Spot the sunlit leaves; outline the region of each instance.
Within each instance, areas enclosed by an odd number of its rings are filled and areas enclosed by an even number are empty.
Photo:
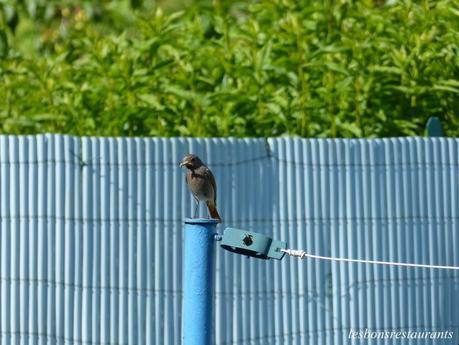
[[[97,17],[97,8],[63,11],[66,26],[52,26],[44,37],[55,37],[29,53],[15,48],[20,37],[4,32],[5,44],[0,39],[0,52],[4,51],[0,66],[0,131],[13,133],[58,132],[93,135],[220,136],[258,136],[297,135],[308,137],[371,137],[424,134],[424,124],[429,116],[438,116],[443,120],[447,135],[459,135],[459,26],[457,6],[453,0],[425,1],[421,4],[401,1],[389,3],[368,1],[262,1],[251,3],[226,3],[221,6],[192,8],[169,14],[157,8],[141,11],[143,1],[130,2],[138,9],[125,15],[129,20],[110,26],[122,11],[109,10],[103,20]],[[26,9],[37,16],[47,2],[37,2],[35,8]]]

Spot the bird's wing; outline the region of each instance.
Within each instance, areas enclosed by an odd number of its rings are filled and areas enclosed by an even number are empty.
[[[216,183],[214,176],[210,169],[207,168],[206,171],[206,175],[208,175],[210,183],[214,191],[214,204],[216,205],[217,192]]]
[[[191,192],[194,198],[197,203],[199,202],[199,200],[197,196],[194,191],[190,188],[191,178],[192,180],[192,175],[191,171],[188,171],[185,175],[185,181],[188,188]]]

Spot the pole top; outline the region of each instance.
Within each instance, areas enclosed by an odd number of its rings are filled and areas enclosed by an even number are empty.
[[[186,223],[184,224],[207,224],[209,225],[214,224],[218,224],[218,220],[217,219],[209,218],[185,218],[184,222]]]
[[[427,136],[430,137],[441,137],[445,134],[443,134],[443,130],[441,122],[439,118],[434,116],[429,118],[426,125]]]

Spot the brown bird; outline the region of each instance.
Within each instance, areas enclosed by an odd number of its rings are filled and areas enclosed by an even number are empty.
[[[221,224],[222,220],[216,208],[216,198],[217,194],[215,178],[211,171],[199,158],[199,157],[193,154],[188,154],[181,160],[180,167],[185,166],[188,170],[186,174],[186,181],[188,189],[191,191],[196,202],[195,215],[196,216],[198,206],[200,201],[205,201],[211,218],[217,219]]]

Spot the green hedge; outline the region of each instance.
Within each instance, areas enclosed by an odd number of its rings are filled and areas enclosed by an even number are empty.
[[[166,14],[158,8],[136,10],[121,20],[114,15],[101,23],[83,8],[68,10],[50,27],[44,27],[37,43],[30,50],[21,43],[19,35],[4,24],[0,48],[3,57],[0,63],[0,131],[4,133],[56,132],[84,135],[168,136],[260,136],[297,135],[305,137],[373,137],[423,135],[426,121],[431,115],[440,117],[449,136],[459,136],[459,6],[457,1],[334,1],[261,0],[250,4],[216,2],[212,7],[201,6]]]

